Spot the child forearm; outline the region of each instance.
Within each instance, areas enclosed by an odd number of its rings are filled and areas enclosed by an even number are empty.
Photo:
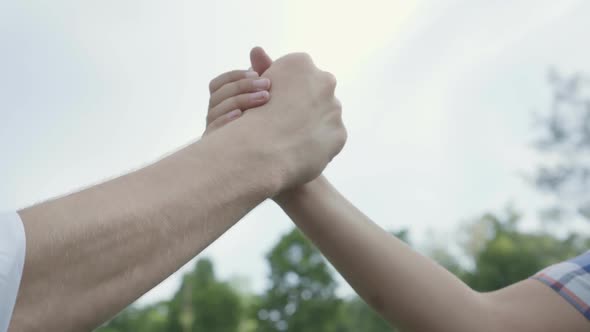
[[[345,199],[323,176],[314,181],[280,196],[276,200],[297,225],[320,249],[353,287],[369,304],[389,321],[410,331],[481,331],[482,323],[487,319],[480,294],[474,291],[449,272],[430,259],[417,253],[400,240],[383,230]]]

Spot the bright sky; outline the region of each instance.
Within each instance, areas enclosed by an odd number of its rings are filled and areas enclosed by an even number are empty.
[[[12,210],[101,181],[153,161],[163,154],[199,137],[204,128],[209,79],[226,70],[248,67],[248,50],[261,44],[275,57],[293,51],[308,51],[321,68],[333,72],[339,79],[337,93],[344,106],[344,117],[350,136],[347,147],[326,171],[329,178],[360,208],[386,229],[409,228],[417,240],[425,243],[427,230],[449,235],[461,221],[486,211],[499,210],[510,202],[530,214],[540,201],[518,174],[532,167],[536,158],[529,147],[533,111],[547,109],[550,91],[545,78],[550,64],[568,72],[579,70],[590,71],[590,48],[585,42],[590,25],[587,15],[590,3],[582,0],[472,1],[381,0],[347,1],[278,0],[170,1],[143,0],[83,2],[71,0],[44,2],[5,0],[0,2],[0,210]],[[254,290],[262,290],[266,284],[265,253],[292,224],[271,202],[256,209],[202,254],[213,258],[221,277],[243,276],[249,279]],[[141,299],[142,304],[170,297],[180,282],[178,272]]]

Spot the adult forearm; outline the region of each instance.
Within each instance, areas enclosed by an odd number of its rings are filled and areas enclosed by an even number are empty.
[[[275,188],[263,149],[248,149],[248,144],[236,145],[237,138],[226,133],[219,133],[185,148],[147,167],[82,191],[19,211],[24,223],[27,239],[27,251],[23,279],[11,326],[11,331],[88,331],[112,316],[186,263],[264,199],[274,194]]]
[[[333,75],[318,69],[307,54],[292,54],[277,60],[264,74],[273,84],[271,101],[240,116],[240,121],[233,121],[200,141],[146,168],[91,188],[20,211],[24,223],[28,246],[22,283],[10,331],[82,331],[89,330],[107,319],[176,270],[215,239],[260,202],[284,189],[298,186],[318,176],[332,158],[340,152],[346,140],[346,134],[341,117],[341,105],[334,95],[336,81]],[[242,109],[234,97],[223,102],[232,109]],[[227,98],[231,92],[225,88],[224,94]]]
[[[401,241],[383,230],[352,205],[321,176],[316,180],[279,197],[277,201],[303,232],[314,242],[359,294],[375,309],[391,322],[410,331],[477,331],[488,325],[481,296],[469,288],[454,276],[436,263],[414,251]]]

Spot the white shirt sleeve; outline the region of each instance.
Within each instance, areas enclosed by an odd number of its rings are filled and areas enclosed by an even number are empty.
[[[6,332],[8,328],[16,300],[23,270],[25,256],[26,242],[24,228],[21,220],[17,213],[0,213],[0,332]]]

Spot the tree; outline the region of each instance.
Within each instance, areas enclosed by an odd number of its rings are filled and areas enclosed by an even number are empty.
[[[562,76],[555,70],[550,70],[549,81],[553,90],[552,103],[547,116],[539,117],[540,132],[535,145],[538,151],[544,156],[546,161],[539,166],[532,177],[534,185],[541,191],[548,194],[553,200],[548,207],[542,210],[541,216],[543,220],[549,220],[558,221],[579,216],[590,221],[590,98],[588,91],[590,81],[587,77],[578,74],[567,77]]]
[[[216,280],[213,263],[208,259],[200,259],[196,264],[194,270],[184,276],[180,288],[171,301],[167,301],[142,308],[131,306],[95,332],[218,332],[248,332],[255,331],[256,326],[252,326],[251,322],[245,319],[245,306],[242,302],[241,296],[229,283]],[[248,301],[256,301],[249,296]]]
[[[184,276],[181,287],[170,303],[167,332],[238,332],[244,313],[244,309],[239,295],[228,283],[217,280],[214,272],[213,263],[208,259],[200,259],[196,264],[194,271]]]
[[[462,245],[463,254],[471,264],[471,268],[466,268],[451,259],[451,255],[446,255],[446,261],[441,264],[445,266],[452,265],[451,271],[473,288],[479,291],[490,291],[499,289],[530,277],[544,268],[555,263],[574,257],[585,251],[590,245],[590,240],[579,234],[571,233],[563,238],[558,237],[545,231],[525,232],[519,230],[521,216],[512,209],[507,209],[504,213],[500,214],[487,213],[471,222],[463,229],[464,239]]]
[[[329,266],[319,252],[302,234],[299,230],[295,229],[283,236],[277,245],[268,253],[267,258],[270,268],[270,285],[267,291],[261,297],[259,307],[256,311],[258,322],[258,331],[262,332],[281,331],[293,332],[297,331],[321,331],[325,332],[338,331],[342,328],[343,322],[340,316],[343,301],[337,297],[335,293],[337,285]]]
[[[369,332],[393,332],[397,330],[390,326],[388,322],[382,318],[373,310],[359,297],[354,297],[345,303],[344,312],[346,330],[342,331],[356,332],[358,331]]]
[[[160,302],[160,303],[142,308],[131,307],[125,310],[104,326],[96,330],[98,332],[128,332],[132,331],[153,332],[160,332],[165,330],[167,317],[168,303],[166,302]]]

